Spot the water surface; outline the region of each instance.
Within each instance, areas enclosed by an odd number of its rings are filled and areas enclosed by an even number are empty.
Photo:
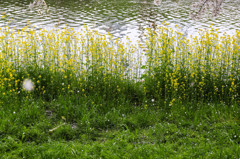
[[[85,24],[91,28],[99,31],[102,33],[110,32],[114,36],[120,38],[129,37],[136,40],[141,38],[145,32],[146,28],[151,27],[160,26],[163,21],[169,22],[172,27],[176,24],[181,27],[181,29],[187,36],[196,33],[199,28],[208,28],[212,24],[222,32],[232,33],[240,27],[240,22],[239,18],[240,12],[240,1],[225,0],[220,15],[214,18],[211,17],[198,20],[192,20],[189,15],[192,4],[199,0],[163,0],[160,5],[156,5],[153,0],[66,0],[46,0],[49,9],[30,9],[29,5],[33,0],[1,0],[0,7],[0,12],[6,12],[9,16],[9,18],[14,20],[9,24],[11,28],[20,29],[25,26],[28,20],[37,30],[43,28],[50,29],[54,27],[63,28],[67,23],[67,25],[76,29],[80,29]],[[0,26],[2,27],[6,24],[6,20],[0,19]]]

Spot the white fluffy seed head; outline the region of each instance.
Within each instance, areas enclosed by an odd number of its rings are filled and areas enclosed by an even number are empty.
[[[33,81],[29,79],[25,79],[23,82],[23,89],[27,91],[32,91],[34,89],[34,85]]]

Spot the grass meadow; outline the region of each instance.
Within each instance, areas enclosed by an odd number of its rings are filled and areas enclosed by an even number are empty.
[[[240,158],[240,34],[239,30],[233,35],[219,34],[216,29],[199,30],[199,36],[187,38],[181,33],[170,29],[166,26],[160,27],[156,30],[149,29],[145,37],[145,43],[133,45],[129,38],[124,43],[110,35],[102,35],[86,27],[79,32],[67,27],[61,30],[34,30],[27,26],[21,30],[15,31],[6,27],[0,29],[0,154],[1,158],[104,158],[222,158]]]

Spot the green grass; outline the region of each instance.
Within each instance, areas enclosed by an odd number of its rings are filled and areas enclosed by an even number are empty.
[[[125,44],[85,28],[86,36],[69,28],[57,31],[36,30],[24,28],[22,32],[11,32],[7,27],[0,30],[0,46],[1,50],[0,55],[0,158],[111,158],[220,158],[240,158],[240,69],[239,65],[240,57],[240,30],[232,37],[225,35],[219,38],[213,29],[206,31],[200,31],[200,37],[188,39],[170,29],[162,27],[156,32],[149,30],[149,34],[146,38],[145,51],[141,50],[140,43],[137,47],[129,43]],[[30,81],[31,89],[26,86],[26,81]]]
[[[240,158],[240,108],[238,104],[227,105],[223,104],[191,103],[187,103],[181,104],[177,102],[171,106],[167,106],[163,103],[159,101],[144,101],[140,104],[135,105],[129,96],[120,95],[111,99],[105,97],[99,93],[90,93],[85,96],[74,94],[70,94],[63,96],[59,96],[52,100],[47,100],[34,95],[34,92],[28,94],[28,98],[7,96],[1,97],[2,101],[0,105],[0,154],[1,158],[88,158]]]

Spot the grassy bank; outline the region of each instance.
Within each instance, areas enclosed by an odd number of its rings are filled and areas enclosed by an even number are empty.
[[[47,102],[39,99],[16,99],[8,98],[5,102],[1,104],[0,141],[0,153],[3,158],[90,158],[184,158],[240,158],[240,129],[239,122],[240,110],[239,105],[235,105],[227,106],[223,104],[201,104],[197,103],[185,104],[174,104],[170,107],[164,108],[156,108],[156,106],[161,106],[161,104],[155,102],[149,103],[152,107],[134,106],[129,99],[120,98],[109,100],[103,99],[102,95],[84,97],[76,95],[69,97],[60,97],[52,101]]]
[[[223,158],[239,158],[240,128],[239,115],[240,93],[240,53],[240,34],[238,30],[234,36],[224,35],[220,37],[215,29],[200,31],[200,36],[187,39],[180,33],[163,26],[157,30],[149,30],[145,44],[132,45],[130,40],[124,44],[110,35],[106,36],[86,28],[78,32],[68,28],[48,31],[44,30],[36,31],[27,27],[20,31],[13,31],[6,27],[0,30],[0,145],[0,153],[3,158],[103,158]]]

